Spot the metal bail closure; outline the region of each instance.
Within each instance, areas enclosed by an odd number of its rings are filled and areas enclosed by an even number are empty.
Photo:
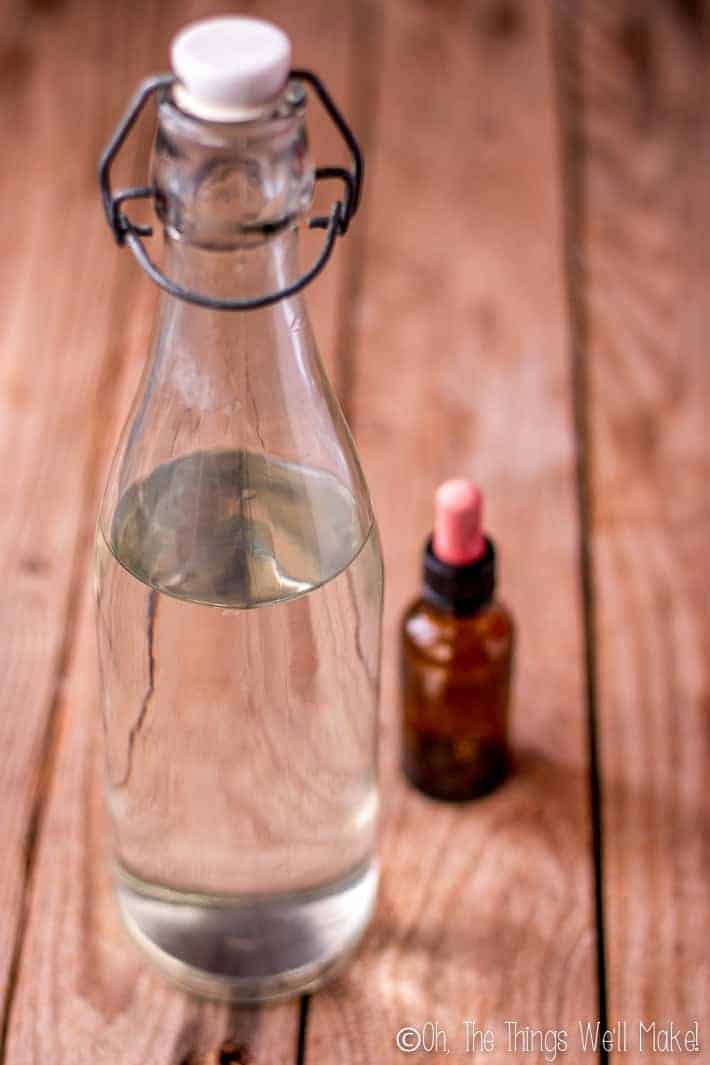
[[[308,83],[313,89],[347,145],[351,158],[351,170],[336,166],[318,167],[315,172],[315,180],[341,179],[344,185],[345,200],[336,200],[327,216],[320,216],[309,220],[309,228],[325,229],[324,244],[315,262],[293,283],[277,291],[250,299],[225,299],[212,297],[184,288],[165,276],[151,259],[142,238],[153,234],[153,228],[132,222],[123,209],[125,202],[134,199],[154,197],[156,190],[150,186],[135,186],[113,192],[110,179],[111,166],[148,100],[155,94],[161,101],[177,79],[172,73],[147,78],[140,86],[103,152],[98,166],[98,176],[106,219],[119,245],[127,245],[142,268],[157,285],[174,297],[209,309],[244,311],[265,307],[297,293],[319,274],[329,260],[337,237],[346,233],[350,222],[359,207],[363,177],[363,157],[356,138],[319,78],[306,69],[293,69],[289,77]]]

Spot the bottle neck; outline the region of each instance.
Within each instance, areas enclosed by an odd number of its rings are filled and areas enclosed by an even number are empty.
[[[321,374],[309,328],[306,310],[300,294],[257,309],[234,311],[205,308],[165,293],[161,297],[158,325],[155,372],[159,381],[180,392],[182,404],[193,408],[212,409],[228,403],[228,397],[247,394],[251,405],[257,380],[269,392],[273,411],[285,407],[284,390],[295,387],[292,381],[293,374]],[[227,249],[209,249],[188,242],[165,230],[164,265],[165,273],[183,287],[214,298],[251,299],[283,288],[298,276],[298,230],[295,225],[256,244]],[[303,323],[299,332],[293,329],[294,320]]]
[[[298,230],[294,224],[279,233],[248,246],[214,249],[187,242],[169,230],[165,230],[164,268],[166,273],[182,287],[217,298],[254,298],[281,289],[297,279],[299,272]]]
[[[185,114],[169,99],[161,104],[151,170],[157,210],[169,238],[206,251],[243,252],[262,249],[262,254],[249,257],[232,256],[231,263],[242,261],[258,269],[259,260],[283,261],[282,242],[274,243],[277,237],[287,236],[310,206],[314,184],[314,170],[308,154],[302,106],[285,99],[269,118],[235,123],[208,122]],[[217,257],[209,269],[220,274],[228,257],[219,266]]]
[[[469,564],[457,566],[444,562],[433,552],[433,537],[427,541],[424,551],[423,580],[423,595],[426,600],[443,611],[460,616],[472,615],[482,609],[490,603],[494,595],[496,583],[496,554],[493,542],[486,537],[486,550],[482,557]]]

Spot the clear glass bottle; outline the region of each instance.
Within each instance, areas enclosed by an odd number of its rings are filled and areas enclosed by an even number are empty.
[[[369,497],[350,434],[323,370],[300,294],[260,309],[239,312],[207,309],[162,294],[150,359],[116,454],[99,517],[97,539],[98,624],[109,797],[115,837],[116,888],[124,920],[137,939],[173,977],[193,990],[248,1003],[314,987],[346,956],[368,923],[376,893],[375,833],[378,805],[376,750],[382,580],[381,554]],[[207,121],[184,112],[169,96],[161,101],[152,170],[158,208],[165,230],[164,272],[185,287],[217,297],[252,297],[281,288],[299,275],[297,223],[312,200],[313,170],[307,152],[301,95],[285,92],[266,116],[235,122]]]

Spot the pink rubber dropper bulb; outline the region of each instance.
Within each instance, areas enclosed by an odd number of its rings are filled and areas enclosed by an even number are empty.
[[[473,563],[485,554],[486,546],[482,528],[482,516],[483,498],[481,492],[472,481],[464,479],[452,479],[441,484],[437,490],[435,500],[435,519],[433,541],[433,552],[439,560],[453,566],[464,566]]]

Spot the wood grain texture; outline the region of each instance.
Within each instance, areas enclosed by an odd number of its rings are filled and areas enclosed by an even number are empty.
[[[709,757],[710,615],[707,592],[707,550],[710,539],[710,427],[710,364],[707,353],[710,218],[706,188],[710,153],[710,81],[707,70],[709,15],[706,4],[643,4],[613,0],[587,5],[581,38],[581,70],[584,102],[580,165],[585,204],[581,231],[591,442],[592,536],[596,597],[607,941],[610,1020],[629,1021],[630,1051],[612,1058],[629,1064],[649,1060],[639,1046],[638,1020],[687,1025],[698,1019],[705,1049],[709,1035],[710,972],[706,935],[710,923],[707,770]],[[676,1053],[667,1060],[691,1060]]]
[[[365,269],[359,306],[353,316],[352,418],[381,525],[387,570],[383,760],[386,806],[379,915],[356,961],[338,982],[312,1000],[307,1031],[307,1062],[332,1063],[401,1061],[394,1039],[400,1026],[437,1022],[449,1032],[449,1061],[508,1061],[505,1019],[540,1028],[559,1027],[597,1016],[593,921],[574,481],[574,460],[561,236],[562,207],[555,120],[555,97],[547,5],[518,3],[429,4],[395,0],[384,9],[381,88],[367,199]],[[519,768],[504,790],[465,808],[436,804],[405,789],[397,774],[397,617],[418,588],[421,545],[431,526],[432,494],[437,481],[455,474],[475,475],[488,495],[487,523],[502,552],[501,586],[518,619],[520,632],[514,729]],[[492,1054],[464,1054],[463,1020],[468,1017],[496,1028],[498,1049]],[[411,1060],[445,1057],[420,1053]]]
[[[87,58],[54,47],[54,27],[59,16],[51,9],[19,7],[8,12],[3,31],[3,106],[7,149],[0,172],[0,187],[5,208],[0,245],[0,282],[3,294],[0,437],[3,473],[0,565],[3,586],[0,745],[11,755],[0,764],[0,824],[5,872],[0,882],[0,988],[7,989],[22,915],[22,903],[51,757],[51,726],[75,628],[76,602],[87,545],[85,513],[95,474],[94,456],[102,415],[97,396],[109,392],[118,366],[111,321],[116,297],[131,298],[130,284],[109,253],[98,277],[93,266],[106,251],[105,236],[100,230],[92,172],[100,141],[98,127],[119,104],[113,85],[103,85],[98,65],[88,57],[106,46],[111,33],[126,34],[129,26],[120,11],[102,24],[91,20],[82,27]],[[67,35],[78,34],[82,20],[78,15],[64,19]],[[104,337],[100,359],[96,355],[96,336]],[[86,98],[96,100],[91,113],[82,106]]]
[[[2,348],[3,404],[0,420],[0,447],[4,458],[2,542],[6,608],[1,739],[13,755],[0,766],[2,854],[8,872],[0,884],[0,981],[6,1012],[6,1062],[23,1064],[51,1057],[54,1062],[287,1063],[297,1058],[298,1003],[264,1011],[238,1011],[197,1003],[163,983],[142,960],[120,929],[108,883],[109,831],[102,803],[97,681],[91,585],[91,542],[96,510],[109,456],[147,352],[156,291],[126,254],[114,248],[99,209],[94,170],[100,149],[140,77],[166,67],[169,36],[185,21],[213,11],[204,3],[84,6],[77,2],[17,9],[5,58],[13,139],[21,155],[0,169],[4,201],[16,207],[2,236],[2,281],[10,295]],[[351,25],[322,0],[301,3],[249,3],[241,7],[277,20],[291,33],[297,62],[318,68],[345,107],[350,90]],[[337,257],[328,274],[312,288],[311,305],[329,369],[334,372],[341,265]],[[128,148],[117,181],[141,183],[147,167],[149,124]],[[321,162],[337,161],[337,139],[315,108],[311,126]]]

